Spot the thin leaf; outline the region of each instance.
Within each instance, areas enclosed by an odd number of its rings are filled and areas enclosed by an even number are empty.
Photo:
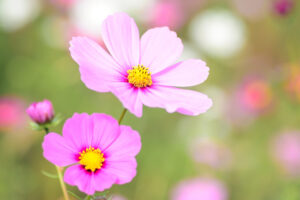
[[[59,177],[55,174],[53,174],[42,170],[42,172],[41,170],[42,174],[50,178],[56,179]]]
[[[67,192],[73,196],[77,199],[82,200],[79,196],[72,192],[68,190]]]

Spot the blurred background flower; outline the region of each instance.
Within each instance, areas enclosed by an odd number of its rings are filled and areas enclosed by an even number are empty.
[[[222,183],[217,180],[205,178],[200,178],[196,179],[188,180],[182,182],[176,187],[172,196],[172,200],[200,200],[198,199],[205,200],[226,200],[227,198],[227,192],[225,188]]]

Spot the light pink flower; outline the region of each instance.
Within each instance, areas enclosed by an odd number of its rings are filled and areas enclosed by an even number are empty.
[[[200,178],[196,179],[193,179],[184,181],[179,184],[175,189],[172,195],[172,200],[226,200],[227,198],[227,192],[225,188],[222,183],[217,180],[211,179]]]
[[[35,102],[30,105],[27,110],[26,109],[28,115],[30,116],[33,121],[39,124],[43,124],[51,121],[54,117],[54,112],[52,104],[49,100],[44,100],[40,102]]]
[[[167,26],[171,28],[172,29],[179,29],[183,24],[185,20],[184,12],[182,12],[182,9],[178,1],[160,1],[156,2],[152,9],[148,10],[150,11],[149,16],[149,25],[152,27]]]
[[[181,87],[193,86],[201,83],[207,79],[209,69],[203,61],[196,59],[192,59],[180,62],[176,64],[172,64],[180,55],[183,49],[182,41],[177,37],[176,33],[171,31],[166,27],[150,29],[144,34],[140,41],[139,32],[134,20],[124,13],[117,13],[104,20],[102,27],[102,38],[110,54],[109,54],[95,42],[85,37],[73,37],[70,49],[72,58],[79,64],[80,68],[81,78],[87,87],[98,92],[111,92],[119,98],[125,108],[141,118],[143,105],[151,107],[156,107],[165,108],[169,113],[176,112],[188,115],[197,115],[205,112],[212,106],[212,101],[205,95],[198,92],[176,88],[176,86]]]
[[[62,166],[73,165],[66,169],[64,176],[64,181],[71,185],[77,186],[81,191],[91,195],[96,191],[102,191],[109,188],[114,184],[124,184],[130,182],[136,174],[136,169],[137,165],[135,157],[140,150],[141,146],[140,136],[137,131],[132,130],[131,127],[118,124],[117,120],[105,114],[95,114],[89,115],[85,114],[74,114],[72,118],[68,119],[65,123],[63,129],[63,137],[56,133],[50,133],[45,136],[43,144],[44,157],[55,165]]]
[[[289,132],[286,132],[279,135],[274,138],[272,142],[272,152],[273,156],[277,162],[283,169],[286,172],[291,175],[300,175],[300,132],[298,131],[293,131]]]

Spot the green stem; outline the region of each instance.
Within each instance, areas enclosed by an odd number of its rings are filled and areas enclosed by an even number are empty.
[[[125,107],[120,117],[118,122],[119,122],[120,125],[127,111],[127,109]]]
[[[49,128],[48,127],[44,127],[44,129],[47,135],[49,132]]]
[[[56,167],[59,180],[60,185],[63,193],[64,197],[65,200],[69,200],[69,198],[66,187],[63,180],[62,172],[62,168],[58,166],[55,165],[55,167]]]

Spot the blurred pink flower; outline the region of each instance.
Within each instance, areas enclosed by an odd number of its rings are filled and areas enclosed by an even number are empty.
[[[179,184],[175,189],[172,195],[172,200],[226,200],[227,198],[227,192],[223,184],[217,180],[211,179],[201,178],[197,178],[199,179],[193,179],[184,181]]]
[[[184,12],[182,12],[182,10],[178,1],[157,1],[151,9],[149,9],[150,13],[149,14],[148,24],[152,27],[168,26],[169,27],[174,30],[180,29],[183,24],[185,19]]]
[[[0,97],[0,130],[5,130],[13,128],[17,128],[20,126],[24,125],[25,119],[25,115],[24,117],[25,110],[24,103],[19,99],[15,97]]]
[[[292,0],[277,0],[274,4],[274,8],[276,13],[283,16],[283,15],[287,15],[292,10],[294,3]]]
[[[80,68],[81,78],[88,88],[100,92],[111,92],[118,97],[123,104],[123,106],[138,117],[142,116],[143,105],[151,107],[156,107],[165,108],[169,113],[176,112],[188,115],[197,115],[205,112],[212,106],[212,101],[205,95],[198,92],[176,88],[176,86],[181,87],[186,87],[196,85],[204,82],[207,78],[209,73],[209,69],[204,62],[198,59],[192,59],[180,62],[176,64],[172,64],[182,52],[183,46],[181,40],[177,37],[176,33],[171,31],[166,27],[150,29],[139,40],[139,32],[134,20],[124,13],[118,13],[108,17],[103,23],[102,28],[102,35],[104,42],[110,53],[109,54],[95,42],[85,37],[73,37],[70,49],[72,58],[79,64]]]
[[[44,156],[46,159],[54,164],[62,167],[72,165],[66,169],[64,176],[64,181],[71,185],[76,185],[81,191],[91,195],[98,191],[102,191],[109,188],[114,184],[124,184],[129,182],[135,177],[137,164],[135,157],[140,150],[141,146],[140,136],[137,131],[132,130],[129,126],[119,125],[117,120],[105,114],[79,114],[75,113],[72,117],[65,122],[63,129],[63,136],[56,133],[50,133],[45,136],[43,144]]]
[[[68,8],[77,0],[50,0],[50,2],[56,6],[63,8]]]
[[[44,100],[40,102],[35,102],[33,103],[28,107],[26,111],[27,113],[33,121],[39,124],[44,124],[50,122],[51,122],[54,117],[54,110],[51,102],[50,101],[45,99],[46,100]]]
[[[271,1],[253,0],[232,0],[232,3],[233,5],[241,15],[251,20],[256,20],[260,19],[268,14],[270,10],[271,5]]]
[[[195,161],[199,163],[208,165],[214,168],[221,169],[227,168],[230,165],[231,161],[231,155],[232,157],[230,150],[225,146],[215,141],[208,139],[200,139],[196,140],[193,140],[192,145],[190,145],[190,151],[192,156]]]
[[[251,112],[255,113],[264,111],[271,105],[272,101],[272,92],[269,84],[266,80],[259,78],[251,78],[245,82],[241,87],[238,92],[237,97],[240,102],[242,106],[242,107]]]
[[[273,156],[278,163],[283,169],[286,172],[291,175],[300,175],[300,132],[298,131],[289,131],[291,132],[286,132],[276,136],[272,141],[272,152]]]

